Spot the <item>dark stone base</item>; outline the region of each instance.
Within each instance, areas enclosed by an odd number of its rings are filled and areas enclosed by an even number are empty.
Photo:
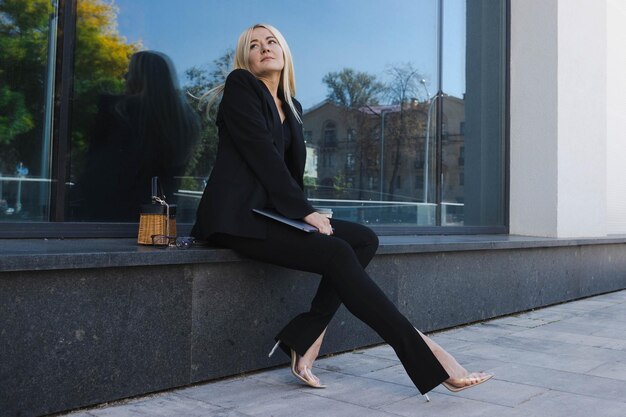
[[[306,309],[320,277],[254,262],[234,260],[225,262],[116,268],[2,272],[0,276],[0,416],[37,416],[184,385],[285,363],[288,359],[280,352],[268,359],[274,336],[290,317]],[[416,326],[424,331],[431,331],[597,294],[626,288],[626,252],[622,243],[597,245],[422,253],[382,254],[375,258],[367,271]],[[380,342],[379,337],[342,308],[329,329],[322,353],[343,351]]]

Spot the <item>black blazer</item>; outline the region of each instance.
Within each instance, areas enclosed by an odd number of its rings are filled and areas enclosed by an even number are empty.
[[[300,219],[313,212],[313,208],[304,195],[303,180],[306,152],[302,128],[288,106],[284,107],[285,121],[291,126],[292,140],[291,148],[285,156],[281,120],[274,101],[267,87],[247,70],[239,69],[231,72],[227,78],[216,121],[219,132],[219,140],[216,161],[197,210],[196,222],[191,232],[192,236],[207,241],[213,233],[219,232],[244,237],[267,238],[267,221],[251,210],[272,207],[288,218]],[[294,100],[297,110],[302,113],[301,105]]]

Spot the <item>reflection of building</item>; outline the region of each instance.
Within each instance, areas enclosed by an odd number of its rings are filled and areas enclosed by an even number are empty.
[[[303,118],[307,145],[314,146],[318,153],[317,166],[317,181],[319,196],[328,197],[373,200],[410,201],[425,202],[424,190],[428,189],[428,202],[434,202],[434,182],[437,159],[441,157],[442,187],[442,200],[446,202],[464,202],[464,100],[455,97],[443,96],[443,122],[441,156],[436,154],[434,120],[428,122],[429,102],[413,102],[402,105],[369,106],[350,110],[326,101],[306,111]],[[431,126],[431,132],[427,133],[427,126]],[[429,142],[428,150],[426,146],[427,138]]]
[[[305,138],[307,145],[315,149],[317,154],[316,168],[317,176],[317,184],[321,195],[328,196],[333,187],[345,184],[348,189],[355,189],[355,175],[354,159],[355,143],[350,113],[340,107],[329,102],[325,101],[306,111],[303,116]]]
[[[454,202],[463,203],[465,191],[464,184],[464,170],[465,162],[464,158],[465,146],[465,135],[464,131],[465,123],[465,100],[456,97],[444,96],[443,101],[442,144],[442,152],[441,159],[442,169],[441,198],[443,202]]]

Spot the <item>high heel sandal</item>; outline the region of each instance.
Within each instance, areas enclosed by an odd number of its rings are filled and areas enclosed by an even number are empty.
[[[476,377],[473,377],[479,380],[477,382],[459,387],[453,385],[447,382],[442,382],[442,385],[450,391],[453,392],[459,392],[464,390],[470,388],[477,386],[487,381],[493,377],[493,375],[482,372],[478,373],[484,375],[480,378]],[[464,380],[472,379],[471,375],[474,375],[471,373],[465,377],[459,379]]]
[[[294,350],[290,348],[291,356],[291,371],[294,376],[301,381],[307,385],[313,388],[326,388],[326,386],[321,384],[314,379],[314,375],[310,372],[309,368],[304,368],[305,375],[302,375],[297,371],[296,367],[298,356]],[[267,357],[271,357],[275,351],[280,345],[281,341],[278,341],[274,346]]]

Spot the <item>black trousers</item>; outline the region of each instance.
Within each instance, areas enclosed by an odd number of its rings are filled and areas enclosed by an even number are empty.
[[[302,356],[327,326],[342,302],[351,313],[375,330],[395,351],[412,381],[423,395],[450,377],[410,322],[399,311],[367,274],[364,269],[373,257],[378,247],[378,238],[369,228],[352,222],[330,219],[335,233],[331,236],[315,233],[305,233],[296,229],[268,219],[268,238],[262,240],[222,234],[214,234],[211,240],[221,246],[227,247],[252,259],[298,270],[322,274],[322,279],[309,311],[294,317],[275,338],[282,342],[282,348],[288,353],[289,347]]]

